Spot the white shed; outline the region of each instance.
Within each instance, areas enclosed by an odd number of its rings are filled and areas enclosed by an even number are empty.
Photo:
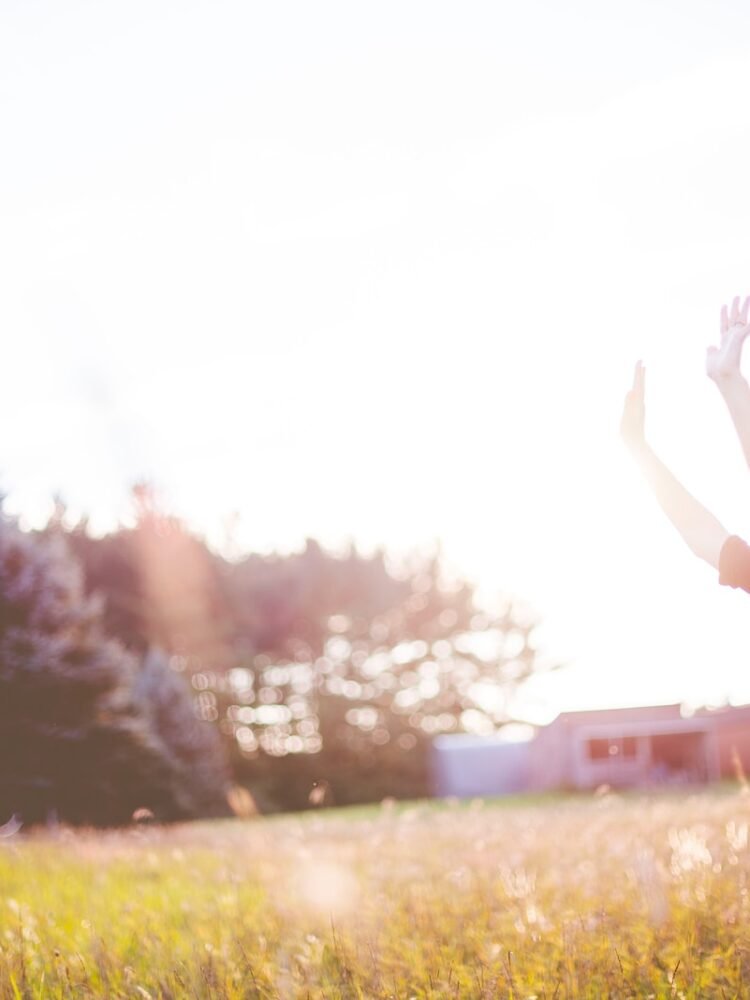
[[[432,757],[433,789],[438,797],[455,796],[461,798],[480,796],[504,795],[527,790],[529,786],[531,741],[523,742],[513,742],[495,737],[482,737],[469,734],[454,734],[437,737],[433,742]]]

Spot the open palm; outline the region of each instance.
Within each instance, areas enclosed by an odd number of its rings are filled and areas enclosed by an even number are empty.
[[[750,323],[748,323],[748,314],[750,310],[750,297],[746,298],[740,309],[740,297],[735,297],[730,312],[726,305],[722,307],[720,323],[720,346],[711,346],[707,349],[706,364],[706,372],[715,382],[740,373],[740,365],[742,349],[745,340],[750,333]]]
[[[635,367],[632,387],[626,395],[621,419],[620,432],[626,443],[631,447],[640,445],[644,442],[645,408],[645,368],[639,359]]]

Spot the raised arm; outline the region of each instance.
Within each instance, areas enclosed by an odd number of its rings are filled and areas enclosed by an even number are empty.
[[[740,367],[743,344],[750,332],[748,317],[750,309],[750,296],[740,307],[740,297],[735,297],[730,311],[726,305],[722,307],[720,319],[720,338],[718,346],[711,346],[707,349],[706,370],[710,378],[716,383],[727,406],[740,441],[746,462],[750,467],[750,386],[741,373]]]
[[[687,491],[655,454],[645,439],[645,369],[640,361],[636,364],[632,388],[626,395],[621,424],[621,434],[631,453],[637,462],[663,510],[694,554],[714,567],[719,569],[719,555],[729,534],[719,521]]]

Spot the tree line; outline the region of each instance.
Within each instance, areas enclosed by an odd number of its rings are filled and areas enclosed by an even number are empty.
[[[3,514],[0,527],[0,811],[32,823],[56,818],[75,823],[120,824],[142,809],[163,820],[225,814],[244,788],[264,811],[428,795],[430,743],[437,734],[462,731],[491,732],[512,718],[511,697],[518,685],[544,667],[534,643],[535,620],[510,600],[492,611],[482,608],[470,581],[448,577],[439,554],[411,558],[394,568],[383,552],[331,554],[311,539],[300,553],[225,557],[155,503],[150,489],[136,489],[134,523],[103,536],[92,535],[85,520],[71,525],[61,505],[42,531],[26,532]]]

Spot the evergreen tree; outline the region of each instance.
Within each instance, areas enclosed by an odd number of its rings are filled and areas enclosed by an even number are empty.
[[[229,772],[218,728],[213,724],[218,716],[215,697],[209,692],[201,692],[194,701],[186,678],[171,668],[165,655],[153,648],[144,656],[134,687],[134,693],[138,706],[149,722],[151,731],[157,735],[163,754],[169,759],[178,779],[175,783],[182,791],[183,808],[189,815],[200,816],[223,815],[227,813],[226,793],[229,780]]]
[[[140,662],[117,642],[104,637],[100,601],[84,595],[80,570],[69,554],[61,534],[48,531],[43,537],[26,534],[9,518],[0,513],[0,815],[17,814],[28,824],[54,817],[74,823],[117,824],[127,822],[137,808],[147,808],[163,820],[195,816],[197,800],[183,765],[172,758],[156,727],[159,713],[145,708],[143,688],[155,687],[142,679],[139,693]],[[223,776],[219,770],[215,788],[221,792]]]

